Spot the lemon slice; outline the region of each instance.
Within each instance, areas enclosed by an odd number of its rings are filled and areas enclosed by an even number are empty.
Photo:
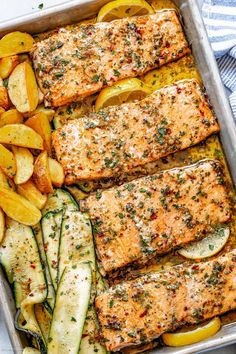
[[[216,317],[206,324],[198,327],[196,329],[185,332],[166,333],[162,335],[162,339],[163,341],[167,346],[176,347],[188,345],[199,342],[208,338],[212,336],[219,331],[220,327],[221,327],[221,323],[220,318]]]
[[[136,78],[130,79],[125,79],[118,82],[112,86],[106,88],[101,91],[97,98],[95,105],[95,110],[97,111],[102,108],[109,106],[119,105],[123,103],[141,99],[145,97],[152,92],[150,88],[140,80]]]
[[[218,253],[224,246],[229,238],[230,232],[229,228],[219,228],[217,231],[203,239],[197,242],[191,243],[187,245],[183,248],[178,251],[180,255],[190,259],[198,259],[207,258],[212,256]]]
[[[116,0],[110,2],[102,7],[99,12],[97,18],[97,22],[109,22],[116,19],[119,19],[127,17],[136,16],[140,16],[154,13],[154,11],[152,7],[144,0]]]

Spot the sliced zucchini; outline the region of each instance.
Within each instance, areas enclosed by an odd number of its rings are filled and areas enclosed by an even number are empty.
[[[7,218],[7,225],[5,237],[0,247],[0,261],[7,275],[9,281],[13,286],[16,303],[16,307],[21,309],[21,313],[24,319],[24,328],[40,335],[41,335],[41,331],[35,318],[34,311],[34,304],[44,302],[47,296],[47,287],[41,261],[38,247],[32,228],[28,226],[19,223],[11,219]]]
[[[23,315],[22,314],[20,309],[18,309],[15,318],[15,327],[17,330],[22,331],[28,335],[32,336],[32,344],[38,348],[40,349],[40,353],[43,354],[47,354],[47,350],[43,339],[41,335],[25,327],[26,322]]]
[[[41,226],[39,223],[38,225],[34,226],[33,229],[35,236],[39,249],[41,257],[41,261],[43,264],[43,268],[44,270],[47,283],[48,290],[47,297],[47,302],[45,302],[45,307],[47,303],[50,307],[50,309],[51,313],[55,303],[55,292],[52,284],[52,280],[50,274],[49,269],[47,264],[45,251],[43,241]]]
[[[58,261],[59,239],[60,239],[61,227],[63,215],[63,210],[53,212],[47,212],[42,219],[41,223],[43,236],[43,240],[45,247],[44,246],[48,266],[54,289],[56,291],[57,287]]]
[[[96,338],[98,334],[99,327],[96,312],[93,305],[91,303],[90,305],[87,314],[86,319],[83,330],[83,334],[82,339],[80,345],[79,354],[94,354],[92,353],[106,354],[107,352],[104,346],[103,346],[98,342]]]
[[[74,186],[66,186],[66,188],[75,199],[78,203],[81,199],[85,199],[88,195],[88,194],[79,189],[77,186],[73,185]]]
[[[90,262],[93,273],[95,272],[96,268],[95,254],[93,240],[91,225],[90,220],[87,214],[82,213],[78,211],[66,211],[63,217],[61,235],[60,239],[59,254],[59,260],[58,278],[59,280],[66,266],[71,265],[75,265],[82,262]]]
[[[56,212],[66,208],[68,210],[78,210],[78,205],[70,193],[62,189],[55,189],[53,194],[49,194],[47,202],[45,206],[42,211],[42,215],[45,215],[47,212],[52,211]]]
[[[82,182],[78,182],[76,183],[81,190],[86,193],[88,193],[92,191],[94,187],[94,183],[91,181],[80,181]]]
[[[47,307],[43,304],[36,304],[34,307],[35,316],[40,328],[45,342],[47,342],[49,334],[52,317],[52,314],[48,311]]]
[[[40,354],[40,351],[38,349],[30,347],[25,347],[22,353],[23,354]]]
[[[77,265],[65,268],[59,283],[58,288],[50,333],[48,340],[48,353],[53,354],[64,353],[77,354],[79,350],[85,320],[89,303],[92,280],[92,271],[89,263],[80,263]]]

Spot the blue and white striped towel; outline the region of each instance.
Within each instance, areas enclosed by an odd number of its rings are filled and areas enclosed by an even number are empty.
[[[220,71],[222,80],[225,86],[229,89],[231,93],[229,97],[235,120],[236,122],[236,0],[204,0],[202,10],[203,18],[214,53],[215,54]]]

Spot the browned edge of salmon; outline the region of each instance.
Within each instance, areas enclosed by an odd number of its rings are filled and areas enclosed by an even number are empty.
[[[186,324],[196,324],[220,314],[236,309],[236,250],[235,250],[215,259],[202,263],[198,263],[191,265],[179,265],[162,272],[151,273],[135,280],[114,286],[97,297],[95,303],[99,321],[101,325],[105,345],[108,350],[116,351],[127,346],[148,342],[158,337],[165,332],[174,330]]]
[[[66,175],[65,184],[72,184],[82,180],[93,180],[114,177],[130,171],[134,168],[159,159],[170,154],[196,144],[205,139],[211,134],[219,131],[219,127],[201,87],[195,80],[185,80],[160,89],[142,100],[117,106],[113,106],[74,121],[56,130],[52,135],[52,142],[58,160],[63,166]]]
[[[230,204],[226,187],[219,162],[212,160],[204,160],[192,165],[161,172],[155,175],[144,177],[121,186],[98,192],[81,202],[81,210],[89,213],[92,222],[97,251],[103,267],[108,272],[141,260],[145,262],[156,255],[161,255],[190,242],[199,240],[205,236],[221,223],[229,221],[231,215]]]
[[[47,102],[56,107],[87,97],[107,86],[111,86],[117,81],[125,78],[138,76],[152,69],[179,58],[189,52],[188,44],[186,40],[177,15],[175,11],[170,10],[146,16],[125,18],[109,22],[81,25],[71,29],[61,28],[58,32],[47,39],[36,43],[32,51],[33,62],[39,85]]]

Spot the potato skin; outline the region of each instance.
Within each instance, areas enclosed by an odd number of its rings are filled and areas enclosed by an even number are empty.
[[[48,194],[53,192],[53,190],[49,169],[49,165],[47,151],[43,151],[37,158],[34,165],[33,179],[37,187],[41,193],[46,193]]]

